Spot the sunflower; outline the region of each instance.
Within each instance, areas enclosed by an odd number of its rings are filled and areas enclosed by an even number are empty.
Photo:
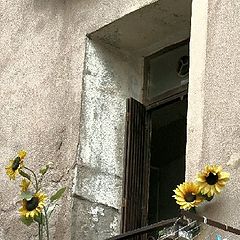
[[[174,191],[175,195],[172,196],[175,198],[177,204],[180,205],[180,209],[188,210],[194,207],[197,207],[203,200],[202,196],[200,195],[199,194],[199,189],[198,185],[192,182],[185,182],[182,184],[178,185],[176,189]]]
[[[30,184],[30,181],[25,180],[27,179],[22,179],[20,186],[21,188],[21,192],[26,192],[27,191]]]
[[[9,165],[5,167],[7,175],[9,176],[10,180],[13,179],[11,180],[15,180],[16,176],[18,173],[19,169],[23,167],[23,161],[19,158],[21,157],[17,157],[13,160],[10,160],[10,164]]]
[[[23,217],[29,218],[29,217],[33,218],[41,213],[43,208],[45,204],[45,199],[46,201],[47,197],[44,193],[36,192],[31,199],[27,201],[28,200],[24,199],[22,201],[22,206],[19,210],[20,215]]]
[[[201,192],[203,195],[208,195],[206,196],[211,197],[215,195],[213,194],[219,194],[226,183],[229,179],[230,175],[229,173],[225,172],[222,171],[222,167],[217,165],[207,165],[202,172],[199,173],[197,177],[197,181]]]
[[[20,150],[18,153],[18,157],[22,160],[25,158],[26,154],[27,154],[25,150]]]
[[[10,160],[10,161],[9,165],[5,167],[7,175],[9,176],[10,180],[15,180],[17,173],[18,175],[19,169],[23,167],[23,159],[24,159],[26,155],[26,151],[22,150],[18,152],[18,156],[13,160]]]

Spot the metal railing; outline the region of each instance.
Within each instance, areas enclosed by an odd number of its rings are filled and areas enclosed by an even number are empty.
[[[175,239],[184,240],[190,240],[198,238],[199,239],[211,239],[206,237],[202,238],[207,234],[200,235],[202,234],[201,229],[204,229],[205,232],[209,232],[213,233],[213,229],[207,229],[202,227],[207,226],[210,228],[219,229],[220,232],[228,232],[236,237],[230,238],[235,240],[238,234],[238,239],[240,234],[240,230],[226,225],[216,221],[207,218],[203,216],[200,216],[194,213],[185,211],[181,211],[181,215],[177,218],[166,220],[153,224],[127,232],[117,236],[106,239],[109,240],[122,240],[126,239],[131,240],[177,240]],[[223,239],[221,238],[213,238],[216,239]]]

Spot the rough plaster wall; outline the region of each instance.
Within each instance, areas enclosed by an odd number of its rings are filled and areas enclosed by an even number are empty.
[[[19,222],[16,211],[18,207],[16,203],[18,190],[14,188],[14,183],[9,181],[5,175],[4,167],[8,159],[14,156],[17,151],[22,148],[26,149],[29,153],[27,161],[31,167],[37,169],[43,164],[49,161],[54,162],[52,172],[48,175],[49,180],[45,185],[48,193],[54,192],[56,188],[63,185],[71,187],[72,166],[75,160],[79,136],[79,130],[82,72],[83,68],[85,33],[90,32],[117,18],[153,1],[147,0],[114,0],[110,2],[106,0],[102,1],[92,0],[84,1],[72,0],[68,1],[60,0],[19,0],[11,1],[0,1],[0,64],[1,72],[0,93],[1,125],[1,140],[0,185],[0,210],[0,234],[1,240],[33,239],[34,234],[25,227]],[[55,220],[51,222],[52,239],[70,239],[71,211],[72,198],[69,190],[55,214]]]
[[[123,53],[110,45],[106,45],[88,40],[83,85],[82,114],[81,118],[80,143],[80,157],[76,174],[76,180],[74,188],[74,195],[76,198],[74,206],[74,212],[79,215],[82,214],[81,218],[76,217],[75,225],[73,225],[73,239],[104,239],[119,233],[120,219],[123,164],[124,131],[125,123],[125,106],[126,98],[131,96],[139,100],[142,98],[142,59],[133,57]]]
[[[190,76],[190,85],[189,102],[191,107],[188,116],[190,121],[196,120],[196,124],[188,124],[188,149],[187,153],[188,177],[193,178],[196,172],[207,163],[214,163],[221,164],[225,169],[231,173],[231,178],[221,195],[203,208],[199,207],[199,211],[212,218],[235,227],[239,229],[240,221],[240,211],[239,207],[240,193],[240,177],[239,173],[240,169],[240,128],[239,124],[240,116],[240,83],[239,79],[240,71],[240,28],[239,24],[240,18],[240,2],[237,0],[214,0],[210,1],[202,1],[201,5],[198,1],[194,1],[194,5],[199,7],[193,9],[192,42],[192,52],[198,50],[201,54],[192,55],[192,62],[196,62],[199,60],[202,73],[198,77]],[[202,36],[206,36],[204,44],[201,40],[196,38],[197,34],[194,28],[197,28],[197,21],[201,21],[202,25],[207,31]],[[208,14],[207,21],[201,18],[200,14],[196,14],[201,10],[205,15]],[[196,63],[191,66],[191,73],[198,72]],[[204,55],[206,60],[204,65],[201,59]],[[194,142],[195,138],[199,144],[198,147]],[[229,239],[238,239],[238,236],[232,237]],[[202,117],[201,121],[196,117]],[[198,88],[198,92],[194,91]],[[200,141],[196,138],[200,137]],[[200,133],[198,128],[200,126]]]

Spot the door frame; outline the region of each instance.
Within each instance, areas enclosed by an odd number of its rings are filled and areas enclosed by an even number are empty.
[[[129,133],[128,128],[131,127],[131,120],[133,116],[129,115],[129,104],[127,104],[126,124],[125,137],[125,153],[124,166],[123,189],[122,210],[121,233],[141,227],[146,226],[148,218],[149,187],[150,173],[151,151],[151,137],[152,133],[151,118],[151,113],[159,108],[163,107],[166,105],[173,103],[182,99],[187,95],[187,86],[183,91],[182,87],[169,92],[169,96],[164,95],[160,95],[158,101],[153,103],[146,106],[138,102],[138,104],[142,105],[145,109],[144,125],[143,134],[144,140],[143,147],[142,151],[143,157],[141,164],[144,169],[145,174],[143,174],[142,185],[137,184],[145,194],[143,194],[143,199],[141,199],[141,208],[137,209],[141,216],[138,216],[138,220],[141,224],[134,226],[127,219],[130,217],[131,220],[134,216],[133,209],[129,208],[128,200],[128,195],[126,195],[129,183],[128,179],[134,176],[129,175],[128,169],[129,161],[131,162],[131,158],[132,154],[128,154],[133,150],[129,149],[129,145],[131,145],[129,138],[136,134]],[[136,157],[134,161],[134,164],[136,164]],[[130,100],[135,102],[137,101],[132,99]],[[130,204],[131,208],[134,205]]]

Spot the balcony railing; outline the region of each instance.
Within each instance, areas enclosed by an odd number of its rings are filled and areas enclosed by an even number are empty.
[[[240,230],[212,220],[205,217],[197,215],[197,214],[185,211],[182,211],[180,217],[162,221],[158,223],[153,224],[137,229],[133,230],[111,238],[106,240],[122,240],[126,239],[131,240],[177,240],[175,239],[184,240],[190,240],[194,239],[207,240],[215,239],[220,240],[227,240],[238,239],[240,235]],[[222,236],[228,231],[228,237],[224,238]]]

